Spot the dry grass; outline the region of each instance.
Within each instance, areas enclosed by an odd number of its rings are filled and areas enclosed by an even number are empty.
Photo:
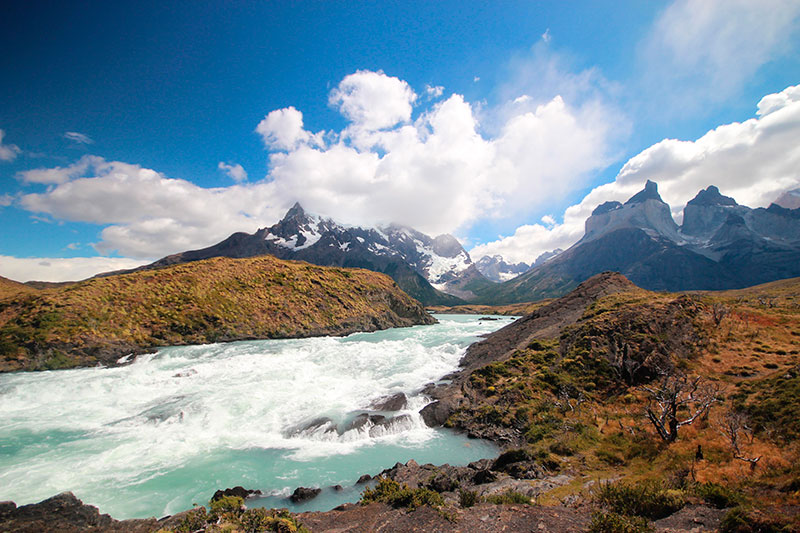
[[[58,368],[87,364],[157,346],[204,343],[242,339],[299,337],[327,333],[347,333],[357,330],[415,323],[422,314],[421,306],[401,291],[388,276],[364,270],[322,267],[300,262],[281,261],[270,256],[242,259],[218,258],[152,270],[88,280],[67,287],[17,293],[0,301],[0,370]]]
[[[631,481],[663,481],[682,486],[692,500],[691,487],[708,481],[729,487],[749,504],[762,509],[792,509],[800,500],[800,277],[743,290],[683,295],[637,291],[616,294],[600,300],[588,308],[581,322],[557,340],[543,340],[515,353],[511,359],[474,372],[469,383],[478,402],[469,412],[460,412],[450,422],[457,426],[469,420],[516,429],[526,437],[529,453],[543,464],[575,476],[573,481],[542,496],[539,503],[554,504],[573,494],[592,498],[592,481],[624,478]],[[691,376],[700,376],[721,389],[721,398],[704,417],[681,429],[676,443],[662,442],[644,415],[647,393],[608,369],[611,351],[607,339],[616,339],[631,355],[645,357],[669,345],[669,357],[677,370]],[[741,414],[747,423],[740,433],[738,454],[720,428],[730,410]],[[715,321],[714,305],[726,307],[727,315]],[[755,468],[742,458],[760,458]],[[699,445],[703,459],[696,459]],[[681,335],[687,342],[676,342]]]

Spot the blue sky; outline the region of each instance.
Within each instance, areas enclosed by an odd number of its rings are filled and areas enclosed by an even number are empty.
[[[744,204],[768,204],[780,191],[798,187],[796,104],[800,97],[788,89],[800,83],[800,3],[792,1],[745,2],[704,0],[667,2],[187,2],[28,2],[5,6],[0,25],[0,222],[0,274],[17,279],[70,279],[214,243],[236,230],[249,231],[274,223],[295,199],[313,211],[351,223],[374,224],[397,220],[431,233],[454,232],[474,254],[500,253],[514,260],[530,260],[543,251],[575,242],[591,202],[628,195],[649,178],[656,178],[679,219],[683,203],[712,181]],[[748,148],[745,162],[724,151],[732,136]],[[761,99],[774,93],[779,108],[759,111]],[[782,157],[762,172],[765,157]],[[662,143],[673,138],[690,144]]]

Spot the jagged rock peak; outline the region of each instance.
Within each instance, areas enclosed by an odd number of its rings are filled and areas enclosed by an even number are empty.
[[[299,202],[295,202],[295,203],[287,212],[283,219],[286,220],[304,218],[306,214],[305,211]]]
[[[695,198],[689,201],[687,205],[716,206],[735,206],[739,204],[731,197],[728,197],[721,194],[717,186],[711,185],[707,189],[699,191]]]
[[[622,203],[615,201],[608,201],[601,204],[595,208],[591,214],[593,216],[598,215],[618,209],[622,207]]]
[[[656,200],[663,203],[663,201],[658,192],[658,187],[656,183],[650,180],[647,180],[644,189],[629,199],[624,205],[627,205],[644,202],[648,200]]]

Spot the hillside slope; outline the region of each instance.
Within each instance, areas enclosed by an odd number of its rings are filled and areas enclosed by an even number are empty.
[[[470,347],[462,363],[464,371],[452,376],[452,382],[428,391],[438,400],[421,411],[430,425],[445,424],[514,448],[495,462],[493,469],[521,480],[559,479],[562,484],[538,490],[538,502],[545,505],[582,501],[602,514],[617,513],[612,531],[625,530],[623,524],[647,519],[657,521],[675,513],[675,520],[715,506],[719,511],[709,531],[722,524],[752,524],[752,529],[725,529],[729,531],[798,531],[800,527],[800,313],[800,277],[743,289],[717,292],[655,293],[635,287],[618,274],[605,273],[587,280],[567,296],[554,301]],[[657,509],[643,499],[668,501],[670,505]],[[625,479],[612,486],[606,481]],[[661,431],[653,420],[662,420]]]
[[[203,343],[249,339],[286,338],[344,334],[434,322],[420,304],[401,291],[388,276],[364,270],[321,267],[299,262],[283,261],[270,256],[244,259],[217,258],[158,269],[89,280],[63,288],[21,292],[0,300],[0,371],[52,369],[115,363],[122,355],[142,353],[159,346]]]

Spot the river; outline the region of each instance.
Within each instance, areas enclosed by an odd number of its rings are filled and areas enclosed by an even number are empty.
[[[67,490],[115,518],[160,517],[206,503],[215,490],[238,485],[263,491],[266,496],[247,504],[303,510],[327,510],[344,501],[357,501],[361,487],[352,486],[360,474],[376,472],[413,458],[419,462],[462,464],[497,454],[494,445],[450,432],[426,427],[417,412],[428,400],[418,394],[423,386],[455,370],[466,346],[510,321],[508,316],[495,321],[479,320],[480,315],[438,315],[438,324],[335,337],[256,341],[164,348],[124,366],[0,375],[0,500],[15,500],[18,505],[35,502]],[[369,423],[348,430],[354,418],[379,399],[401,392],[408,396],[408,406],[398,413],[378,413],[390,418],[406,414],[389,424]],[[303,505],[293,507],[285,497],[297,486],[326,488],[319,497]],[[327,489],[340,484],[344,490]]]

